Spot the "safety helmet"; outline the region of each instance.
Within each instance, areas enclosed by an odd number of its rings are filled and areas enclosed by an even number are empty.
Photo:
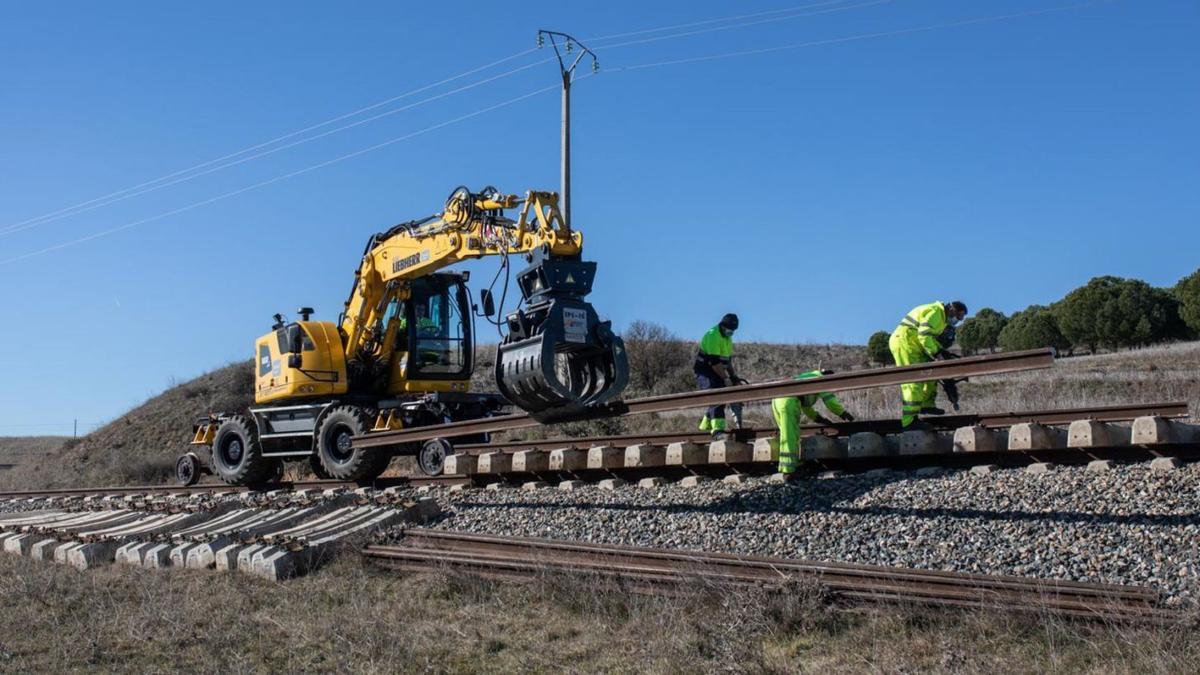
[[[737,330],[739,323],[738,316],[733,313],[728,313],[723,316],[718,325],[721,327],[731,331]]]

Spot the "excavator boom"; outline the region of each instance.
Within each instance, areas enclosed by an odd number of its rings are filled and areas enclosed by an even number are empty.
[[[508,401],[541,421],[566,420],[619,395],[627,382],[628,367],[623,343],[584,298],[592,289],[597,263],[582,261],[582,233],[569,229],[559,212],[557,193],[529,191],[523,197],[500,193],[490,186],[475,194],[462,187],[451,193],[441,214],[394,227],[370,240],[341,322],[349,365],[387,361],[396,335],[396,316],[387,321],[387,305],[396,298],[404,299],[406,285],[457,262],[487,256],[523,255],[529,264],[516,278],[525,306],[505,317],[506,334],[497,353],[495,372],[497,386]],[[521,208],[516,221],[503,216],[505,209]]]

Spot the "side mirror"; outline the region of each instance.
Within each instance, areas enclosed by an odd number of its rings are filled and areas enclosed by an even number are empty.
[[[480,296],[483,306],[483,312],[485,316],[490,317],[494,315],[496,311],[492,292],[488,289],[480,289]]]
[[[298,369],[302,367],[302,354],[298,353],[292,353],[288,355],[287,364],[289,368],[294,369]]]

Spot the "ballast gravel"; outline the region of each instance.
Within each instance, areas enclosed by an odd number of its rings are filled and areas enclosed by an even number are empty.
[[[1200,465],[1192,464],[1172,472],[1151,471],[1147,462],[1097,473],[1078,467],[1060,467],[1042,476],[1011,468],[980,476],[964,469],[921,476],[904,472],[803,480],[785,485],[758,478],[736,485],[714,481],[687,488],[672,484],[648,489],[633,485],[609,491],[586,485],[576,490],[432,491],[447,513],[437,527],[459,531],[567,539],[611,544],[690,549],[806,559],[1151,586],[1162,590],[1171,604],[1195,603],[1200,594]]]

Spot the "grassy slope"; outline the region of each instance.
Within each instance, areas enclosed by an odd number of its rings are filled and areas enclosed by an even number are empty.
[[[1152,631],[1062,624],[1056,621],[964,613],[934,615],[901,609],[836,615],[823,607],[812,589],[800,587],[784,593],[710,593],[674,599],[648,598],[553,578],[526,585],[494,584],[435,573],[393,576],[367,568],[349,555],[313,576],[279,584],[237,575],[177,570],[152,571],[115,567],[80,573],[70,568],[0,555],[0,670],[11,672],[56,672],[80,670],[239,672],[252,671],[457,672],[572,671],[591,672],[708,672],[716,669],[746,672],[958,672],[1021,673],[1047,670],[1105,672],[1195,672],[1200,663],[1200,645],[1185,626]]]

